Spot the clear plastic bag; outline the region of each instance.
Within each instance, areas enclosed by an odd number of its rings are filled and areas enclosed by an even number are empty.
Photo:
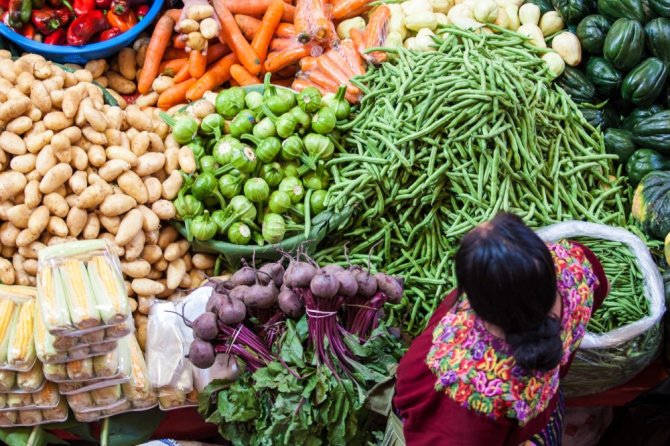
[[[0,371],[0,393],[32,393],[40,391],[46,381],[42,369],[42,363],[36,362],[32,369],[24,372],[20,372],[5,370]]]
[[[650,310],[647,316],[627,325],[602,334],[586,333],[577,351],[569,372],[561,381],[561,386],[567,397],[594,394],[625,383],[650,364],[658,353],[662,339],[660,325],[661,319],[665,310],[663,282],[659,271],[646,245],[639,237],[624,229],[598,224],[575,221],[570,221],[552,225],[538,230],[538,235],[547,242],[578,237],[587,237],[620,242],[626,244],[635,256],[639,269],[644,277],[644,297],[648,300]]]
[[[32,296],[28,287],[1,286],[0,291],[0,370],[28,371],[32,368],[36,360],[33,337],[34,316],[36,303],[34,288]]]
[[[111,246],[107,240],[84,240],[56,245],[40,250],[39,255],[37,284],[38,298],[46,328],[53,335],[79,336],[128,321],[130,311],[118,257],[111,252]]]
[[[36,410],[8,411],[0,412],[0,427],[14,427],[33,426],[43,424],[48,424],[62,422],[67,420],[69,412],[69,408],[65,399],[61,399],[55,407],[50,409]]]
[[[39,392],[31,393],[10,393],[6,395],[3,407],[0,408],[0,412],[9,411],[36,410],[49,409],[55,408],[58,404],[60,400],[60,395],[57,386],[47,381]]]
[[[192,367],[191,363],[187,362],[178,380],[175,384],[162,387],[158,389],[158,396],[159,406],[161,410],[166,411],[173,410],[179,408],[186,407],[197,406],[198,402],[198,391],[194,388]]]

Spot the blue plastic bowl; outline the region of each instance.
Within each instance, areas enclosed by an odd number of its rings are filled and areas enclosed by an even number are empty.
[[[15,32],[4,24],[0,24],[0,35],[13,43],[25,52],[40,54],[47,59],[56,62],[63,63],[84,64],[90,60],[106,58],[118,52],[123,48],[131,46],[136,39],[158,16],[165,0],[155,0],[146,16],[136,25],[129,30],[107,41],[85,45],[80,47],[49,45],[26,38]]]

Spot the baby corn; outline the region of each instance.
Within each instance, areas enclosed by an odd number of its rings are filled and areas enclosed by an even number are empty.
[[[7,356],[7,360],[10,365],[18,369],[24,370],[30,368],[35,361],[34,334],[34,325],[35,309],[36,303],[34,299],[29,299],[19,307],[18,314],[18,319],[15,324],[9,342]]]
[[[136,339],[134,336],[129,336],[128,341],[131,357],[131,366],[132,370],[129,382],[122,384],[122,388],[125,396],[132,401],[134,407],[139,408],[147,407],[155,405],[157,399],[156,395],[151,388],[148,377],[147,367],[142,352]]]
[[[86,269],[83,262],[75,259],[66,259],[59,268],[62,283],[66,292],[66,296],[71,319],[74,326],[80,329],[85,329],[94,327],[101,324],[100,318],[94,298],[94,292]]]
[[[34,392],[38,390],[44,381],[44,377],[42,369],[42,366],[40,362],[36,362],[32,368],[32,369],[26,372],[21,372],[17,373],[17,387],[21,390],[27,392]]]
[[[36,353],[39,360],[45,364],[61,362],[67,359],[67,352],[59,352],[55,349],[53,344],[55,338],[52,334],[48,332],[47,328],[44,323],[42,307],[37,306],[35,313],[34,336],[34,341]]]
[[[37,284],[38,300],[43,313],[43,318],[47,329],[54,334],[58,334],[70,330],[72,323],[68,308],[68,304],[63,286],[61,282],[61,278],[57,268],[51,265],[46,265],[38,271]]]
[[[127,295],[123,282],[123,278],[117,263],[108,257],[99,255],[92,258],[88,263],[88,271],[91,282],[94,284],[95,296],[100,313],[105,324],[114,324],[122,322],[128,318],[130,311]]]
[[[9,344],[11,332],[17,315],[16,309],[17,305],[13,299],[5,298],[0,300],[0,364],[5,364],[7,361],[7,352]]]

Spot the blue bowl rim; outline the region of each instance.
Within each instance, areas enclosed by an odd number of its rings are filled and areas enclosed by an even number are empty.
[[[89,52],[102,51],[106,50],[130,40],[134,41],[138,35],[146,29],[149,25],[159,14],[164,4],[164,0],[152,0],[153,3],[147,15],[135,26],[128,31],[106,41],[81,46],[57,45],[50,45],[32,40],[22,36],[2,23],[0,23],[0,34],[23,49],[27,48],[41,54],[51,54],[57,56],[69,56],[79,54],[83,55]]]

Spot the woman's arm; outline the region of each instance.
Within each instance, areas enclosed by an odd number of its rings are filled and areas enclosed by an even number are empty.
[[[598,280],[599,284],[594,291],[592,313],[598,310],[609,293],[611,286],[605,274],[604,270],[600,261],[594,253],[587,247],[579,243],[573,241],[572,244],[579,247],[583,250],[585,256],[591,265],[594,273]]]

